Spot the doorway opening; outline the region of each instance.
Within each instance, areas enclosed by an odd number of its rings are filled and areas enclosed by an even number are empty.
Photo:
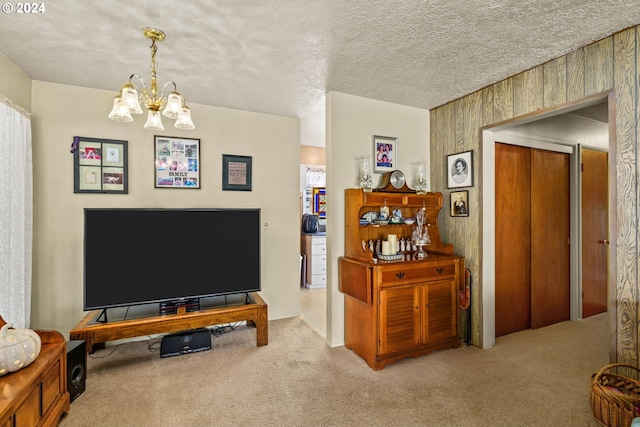
[[[481,143],[481,156],[483,193],[481,207],[483,213],[482,226],[482,307],[482,348],[489,348],[495,345],[496,331],[495,303],[496,281],[495,245],[496,219],[495,205],[496,201],[495,174],[495,144],[499,142],[536,148],[571,152],[571,243],[570,320],[577,320],[582,318],[580,266],[581,253],[578,249],[581,236],[578,204],[580,200],[579,187],[580,147],[595,144],[609,152],[608,192],[608,235],[613,236],[612,226],[615,222],[615,172],[615,156],[614,132],[615,126],[608,110],[613,106],[612,93],[608,91],[565,106],[547,110],[537,115],[514,120],[495,126],[483,129]],[[611,276],[615,270],[615,248],[612,244],[608,249],[607,260],[609,267],[607,278],[609,313],[611,313],[611,292],[615,292]]]
[[[306,156],[301,156],[300,175],[300,215],[302,219],[300,253],[300,290],[299,297],[301,318],[308,326],[326,339],[327,321],[326,313],[327,301],[326,285],[327,280],[326,231],[326,212],[324,208],[324,198],[326,194],[326,168],[324,164],[305,164],[302,159],[310,159],[308,152]],[[314,149],[313,152],[317,163],[320,157],[324,163],[324,149]],[[315,219],[313,227],[305,223],[305,217],[312,215]],[[310,151],[309,146],[306,151]]]

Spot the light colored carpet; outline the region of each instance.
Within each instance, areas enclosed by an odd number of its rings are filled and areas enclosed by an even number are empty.
[[[308,288],[300,287],[300,295],[301,317],[311,328],[320,334],[324,338],[326,338],[326,288],[306,289]]]
[[[466,345],[395,363],[375,373],[363,360],[345,348],[328,348],[323,338],[298,317],[269,322],[269,344],[260,348],[255,346],[255,329],[244,326],[220,337],[212,337],[212,351],[161,359],[157,351],[150,351],[147,346],[160,340],[128,343],[98,351],[88,359],[87,389],[71,406],[70,412],[61,422],[60,427],[91,426],[480,426],[597,426],[589,405],[589,384],[591,375],[608,362],[607,337],[607,313],[576,322],[566,322],[536,330],[529,330],[499,338],[495,347],[485,350]]]

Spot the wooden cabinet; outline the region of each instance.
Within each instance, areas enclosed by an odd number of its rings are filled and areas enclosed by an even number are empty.
[[[425,354],[438,349],[458,347],[460,343],[458,325],[458,292],[464,285],[464,258],[453,253],[453,246],[442,244],[437,226],[437,216],[442,206],[442,196],[439,192],[425,195],[389,193],[365,193],[361,190],[349,189],[346,193],[346,232],[345,255],[339,259],[340,291],[345,294],[345,345],[365,360],[370,367],[376,370],[381,369],[387,364],[406,358]],[[399,238],[409,239],[414,226],[404,224],[383,226],[371,225],[361,225],[359,220],[366,212],[374,211],[385,204],[392,209],[400,209],[403,217],[414,217],[417,211],[424,208],[427,213],[427,226],[432,243],[427,248],[428,258],[418,259],[415,251],[403,251],[398,261],[385,261],[377,258],[368,248],[368,240],[383,239],[389,234],[396,234]]]
[[[380,333],[380,355],[387,355],[402,351],[410,351],[418,346],[434,344],[452,339],[456,339],[458,332],[455,320],[456,302],[454,298],[456,290],[454,280],[444,280],[431,283],[419,283],[414,285],[389,287],[380,290],[380,309],[378,326]]]
[[[306,260],[305,277],[305,287],[312,289],[326,287],[326,270],[327,266],[326,249],[326,234],[301,234],[301,253],[305,255]]]
[[[53,331],[36,331],[41,338],[42,344],[40,353],[34,362],[20,370],[1,377],[2,387],[0,387],[0,427],[25,427],[56,426],[59,422],[61,416],[69,410],[70,402],[66,379],[66,342],[60,333]],[[0,326],[5,323],[0,316]]]

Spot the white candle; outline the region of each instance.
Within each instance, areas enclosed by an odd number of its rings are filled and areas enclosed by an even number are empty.
[[[388,240],[390,245],[389,246],[390,254],[396,254],[398,250],[397,243],[397,236],[394,234],[389,234],[387,237]]]
[[[382,242],[382,254],[385,255],[390,255],[391,253],[390,246],[390,242],[386,240]]]

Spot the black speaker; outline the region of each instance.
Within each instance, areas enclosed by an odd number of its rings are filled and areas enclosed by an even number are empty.
[[[70,401],[72,402],[86,389],[86,342],[83,340],[73,340],[71,341],[67,341],[67,388],[70,395]]]
[[[197,328],[199,329],[190,330],[164,336],[161,341],[160,355],[162,358],[167,357],[196,352],[211,350],[211,332],[206,328]]]

